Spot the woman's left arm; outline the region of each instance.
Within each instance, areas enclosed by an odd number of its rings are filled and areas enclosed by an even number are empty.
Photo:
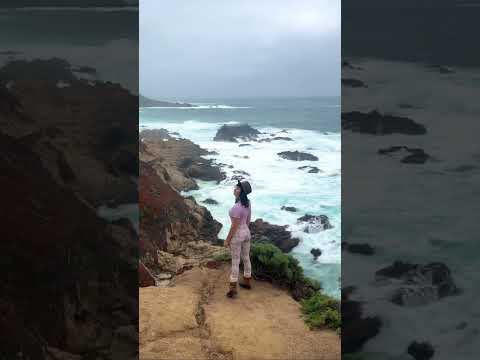
[[[231,240],[236,232],[238,227],[240,223],[240,218],[233,218],[232,221],[232,223],[228,234],[226,239],[224,243],[225,246],[230,246]]]

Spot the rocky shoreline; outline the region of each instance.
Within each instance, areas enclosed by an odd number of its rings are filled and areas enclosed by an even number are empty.
[[[139,275],[140,297],[140,354],[147,357],[159,351],[166,354],[179,351],[187,358],[193,354],[206,354],[204,358],[227,359],[235,358],[244,359],[256,353],[260,358],[284,356],[286,352],[285,343],[286,338],[296,343],[296,357],[314,358],[320,354],[326,359],[340,359],[340,340],[334,331],[324,329],[310,330],[302,318],[299,301],[319,292],[318,284],[303,277],[301,269],[293,258],[284,254],[297,245],[299,240],[292,238],[291,233],[281,226],[273,225],[258,219],[250,224],[253,239],[252,250],[252,264],[258,267],[261,261],[268,261],[264,272],[254,273],[253,291],[241,294],[233,301],[225,297],[229,271],[229,250],[217,236],[222,225],[213,219],[209,211],[192,197],[182,197],[179,191],[197,188],[196,180],[209,174],[208,180],[220,181],[224,179],[220,165],[202,158],[209,153],[187,139],[178,139],[164,130],[144,131],[140,135],[140,179],[139,183],[140,201],[140,270]],[[278,270],[273,271],[267,265],[274,258],[287,265],[292,273],[290,278]],[[252,332],[263,332],[263,338],[272,345],[266,348],[258,348],[258,338],[251,336]],[[253,301],[257,306],[249,315],[239,311]],[[240,334],[244,339],[241,349],[236,344],[235,340]],[[303,218],[307,227],[309,221],[315,222],[315,217]],[[267,243],[268,247],[255,249],[256,244]],[[269,320],[262,317],[273,304],[274,310],[268,310]],[[289,326],[276,326],[288,318]],[[232,309],[240,309],[235,317],[231,319]],[[215,199],[207,199],[203,202],[215,203]],[[266,256],[272,249],[276,255]],[[191,171],[191,167],[198,167],[198,171]],[[270,249],[271,244],[278,246]]]

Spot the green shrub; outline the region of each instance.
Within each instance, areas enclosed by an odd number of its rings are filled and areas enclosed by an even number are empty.
[[[257,242],[252,244],[251,255],[252,271],[254,276],[259,279],[269,280],[274,284],[288,289],[294,299],[301,302],[301,306],[302,316],[311,329],[328,328],[335,330],[340,334],[341,320],[339,301],[331,297],[321,293],[321,286],[318,281],[305,277],[303,271],[298,261],[290,255],[282,252],[279,248],[272,244],[267,242]]]
[[[226,262],[231,261],[231,254],[227,252],[219,254],[218,254],[213,257],[213,258],[215,261]]]
[[[341,327],[341,319],[339,301],[327,295],[317,292],[316,294],[307,299],[301,300],[301,309],[305,322],[312,328],[325,328],[325,327],[339,331]]]
[[[251,255],[252,270],[256,277],[268,280],[278,285],[290,287],[298,281],[303,280],[303,270],[296,259],[289,255],[285,254],[277,247],[271,243],[261,242],[252,244]]]

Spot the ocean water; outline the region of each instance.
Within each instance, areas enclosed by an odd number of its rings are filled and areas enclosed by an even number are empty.
[[[276,225],[287,225],[293,236],[300,238],[300,244],[292,250],[292,255],[297,258],[307,275],[321,282],[326,293],[340,297],[341,223],[340,200],[341,184],[340,99],[336,97],[322,98],[231,99],[205,99],[192,101],[196,108],[140,108],[140,129],[164,128],[172,132],[178,132],[182,138],[186,138],[206,149],[216,151],[218,155],[205,156],[225,165],[221,167],[228,178],[219,184],[215,182],[198,181],[199,189],[182,193],[186,195],[193,195],[198,202],[210,198],[217,200],[219,205],[202,204],[208,208],[214,218],[224,224],[219,238],[225,238],[229,228],[228,210],[234,203],[233,190],[236,181],[230,179],[239,170],[247,172],[253,190],[249,197],[252,203],[252,221],[259,218]],[[291,137],[294,141],[248,142],[251,146],[239,147],[237,143],[214,142],[213,138],[221,125],[245,122],[265,133],[260,136],[267,138],[272,134]],[[326,214],[334,228],[309,235],[304,232],[295,219],[308,213],[315,215]],[[280,158],[278,152],[295,150],[308,152],[318,157],[320,161],[292,161]],[[305,165],[317,166],[320,170],[319,174],[308,173],[297,168]],[[315,261],[310,253],[311,248],[320,248],[323,254]],[[293,213],[281,210],[281,206],[296,206],[297,212]],[[284,128],[288,133],[281,132]]]
[[[428,134],[420,136],[395,135],[377,136],[347,132],[343,133],[343,159],[350,164],[344,170],[343,215],[343,240],[348,242],[369,243],[377,249],[374,256],[357,255],[346,252],[342,253],[342,286],[357,286],[352,298],[362,302],[366,314],[379,316],[384,324],[379,334],[365,344],[363,351],[378,354],[381,359],[397,359],[403,355],[411,341],[429,341],[435,349],[434,359],[477,359],[480,322],[480,312],[478,308],[480,264],[478,260],[478,218],[480,203],[472,200],[480,196],[480,147],[478,142],[480,106],[478,100],[480,85],[480,70],[456,68],[453,74],[440,74],[421,64],[364,59],[352,62],[364,70],[345,70],[344,76],[360,79],[369,86],[363,89],[343,89],[342,111],[370,111],[376,108],[381,112],[408,117],[426,126]],[[389,289],[374,283],[374,271],[391,264],[396,260],[425,264],[438,261],[448,266],[461,293],[418,307],[401,307],[389,302],[387,294]],[[399,159],[378,155],[376,150],[394,145],[403,145],[423,148],[434,159],[422,165],[401,164]],[[399,104],[410,104],[408,109]]]

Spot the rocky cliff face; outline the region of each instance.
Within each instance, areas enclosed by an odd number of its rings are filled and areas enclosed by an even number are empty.
[[[138,238],[128,220],[108,223],[97,216],[96,207],[102,203],[137,202],[137,188],[133,178],[137,176],[137,140],[130,134],[136,134],[137,97],[117,85],[76,79],[71,65],[60,59],[27,61],[13,61],[0,69],[0,186],[3,190],[1,213],[3,226],[0,250],[4,257],[0,269],[5,276],[0,285],[0,335],[2,339],[2,358],[75,358],[86,354],[107,359],[131,357],[138,352],[138,307],[137,278]]]
[[[177,191],[187,191],[199,188],[194,179],[218,182],[225,179],[225,175],[215,163],[202,157],[210,153],[188,139],[178,139],[172,136],[165,130],[161,129],[159,130],[143,130],[140,134],[140,160],[147,162],[156,169],[158,174]]]
[[[136,137],[131,136],[137,132],[137,122],[134,114],[138,114],[138,97],[133,95],[119,85],[107,82],[80,80],[74,76],[73,68],[65,61],[58,59],[51,60],[13,61],[0,69],[0,82],[3,112],[0,118],[0,127],[3,132],[17,139],[28,146],[37,154],[56,182],[71,189],[83,197],[95,207],[105,203],[114,204],[136,202],[138,198],[135,184],[132,178],[138,176],[138,145]]]
[[[206,208],[197,204],[193,198],[184,198],[158,173],[163,174],[164,168],[158,163],[155,170],[149,163],[141,162],[139,187],[140,201],[140,229],[141,259],[157,280],[161,280],[164,273],[175,275],[192,266],[208,260],[216,254],[226,252],[222,247],[212,245],[218,243],[217,235],[222,225],[213,218]]]
[[[116,353],[115,342],[119,333],[126,332],[132,335],[127,342],[126,351],[135,355],[136,349],[137,298],[135,285],[136,273],[137,244],[135,233],[127,221],[108,224],[97,216],[94,209],[79,199],[69,190],[57,184],[36,154],[27,147],[11,137],[0,133],[0,173],[8,176],[0,176],[0,188],[7,189],[2,196],[1,218],[4,224],[0,252],[6,256],[0,265],[4,277],[0,285],[1,300],[0,305],[0,330],[4,352],[8,356],[20,353],[29,358],[43,358],[56,351],[64,351],[70,353],[105,353],[107,358]]]

